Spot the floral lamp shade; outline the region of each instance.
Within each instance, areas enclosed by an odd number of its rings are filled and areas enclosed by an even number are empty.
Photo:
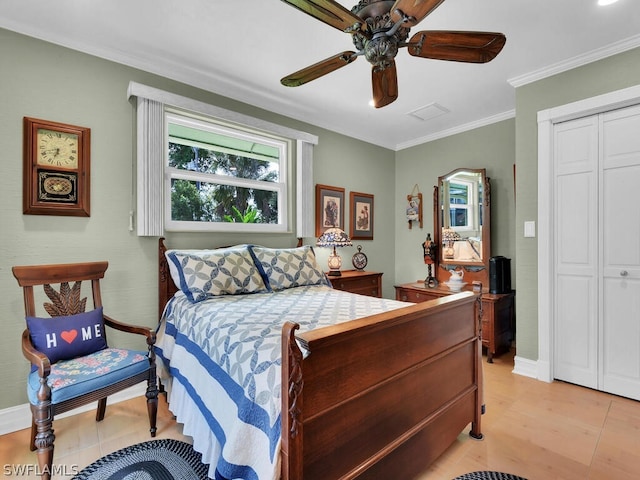
[[[328,261],[329,270],[328,275],[331,276],[342,276],[340,271],[342,264],[342,260],[336,251],[336,247],[352,246],[352,242],[346,232],[337,227],[333,227],[326,230],[317,240],[316,245],[320,247],[333,247],[332,253],[330,255]]]

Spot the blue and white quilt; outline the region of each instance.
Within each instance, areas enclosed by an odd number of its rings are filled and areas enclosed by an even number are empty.
[[[170,407],[180,423],[185,424],[184,434],[194,436],[194,447],[203,454],[203,460],[210,464],[209,476],[219,479],[274,480],[280,477],[280,438],[281,328],[286,320],[298,323],[302,332],[399,308],[409,304],[397,301],[352,294],[321,285],[290,288],[277,292],[218,296],[193,304],[180,292],[169,302],[159,329],[156,347],[160,365],[173,379]]]

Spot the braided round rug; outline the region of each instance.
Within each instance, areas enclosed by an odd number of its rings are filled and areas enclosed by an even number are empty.
[[[528,480],[522,477],[506,473],[491,471],[478,471],[465,474],[457,477],[453,480]]]
[[[105,456],[85,468],[76,475],[72,480],[188,480],[208,480],[208,466],[201,463],[201,454],[194,451],[191,445],[181,441],[170,439],[160,439],[146,442],[127,447]]]

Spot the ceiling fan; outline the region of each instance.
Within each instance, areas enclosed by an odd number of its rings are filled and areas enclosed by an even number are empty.
[[[282,0],[294,7],[333,27],[350,34],[357,52],[345,51],[291,74],[281,79],[282,85],[293,87],[302,85],[350,64],[363,54],[372,65],[373,105],[378,108],[388,105],[398,98],[397,75],[395,61],[399,48],[407,47],[409,54],[416,57],[474,63],[487,63],[500,53],[507,39],[502,33],[461,31],[419,31],[408,40],[410,28],[416,25],[445,0],[361,0],[350,11],[333,0]]]

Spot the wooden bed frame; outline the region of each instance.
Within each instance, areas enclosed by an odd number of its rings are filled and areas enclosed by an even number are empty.
[[[446,450],[469,424],[471,437],[481,439],[482,389],[479,296],[470,291],[297,335],[298,324],[287,321],[282,330],[282,413],[281,480],[415,478]],[[164,239],[160,239],[159,262],[160,312],[176,289],[170,277],[165,257]],[[304,358],[298,342],[309,352]]]

